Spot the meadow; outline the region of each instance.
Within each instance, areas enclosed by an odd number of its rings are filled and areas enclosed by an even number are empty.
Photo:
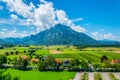
[[[12,69],[8,69],[8,71],[7,72],[11,74],[13,75],[11,76],[20,76],[21,80],[66,80],[73,79],[75,75],[75,72],[69,72],[65,71],[61,72],[51,72],[53,71],[42,72],[35,70],[28,71],[24,71]]]

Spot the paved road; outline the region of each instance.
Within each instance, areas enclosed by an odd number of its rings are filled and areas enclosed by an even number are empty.
[[[111,80],[109,76],[109,73],[105,72],[101,72],[100,74],[102,75],[103,79],[104,80]]]
[[[94,80],[94,72],[88,72],[88,80]]]
[[[120,80],[120,73],[113,73],[116,77],[116,78]]]
[[[74,80],[80,80],[80,79],[82,76],[82,72],[77,72],[74,78]]]

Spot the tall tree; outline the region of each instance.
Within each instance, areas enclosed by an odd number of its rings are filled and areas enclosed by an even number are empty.
[[[0,55],[0,68],[2,68],[4,63],[7,63],[7,57],[4,55]]]

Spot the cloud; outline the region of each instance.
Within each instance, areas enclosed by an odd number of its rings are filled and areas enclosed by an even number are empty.
[[[33,14],[30,12],[31,8],[32,7],[27,6],[22,0],[1,0],[6,3],[10,12],[15,12],[19,15],[21,15],[26,18],[32,17]]]
[[[11,24],[11,20],[7,19],[0,18],[0,24]]]
[[[55,13],[55,11],[53,7],[53,3],[49,2],[50,3],[47,2],[43,4],[40,4],[38,8],[36,10],[35,8],[34,15],[34,22],[37,28],[37,31],[42,30],[49,29],[52,25],[53,27],[54,20],[55,22],[55,16],[56,18]]]
[[[54,8],[53,4],[54,5],[52,2],[48,2],[45,0],[40,0],[41,3],[36,6],[31,2],[28,4],[26,4],[22,1],[24,0],[3,0],[1,1],[5,2],[10,12],[10,17],[11,19],[7,21],[11,21],[9,22],[12,23],[16,22],[16,24],[21,25],[33,25],[37,28],[34,29],[36,29],[36,33],[37,33],[44,30],[49,29],[49,28],[54,26],[54,25],[59,23],[62,24],[69,26],[74,30],[78,32],[85,32],[86,30],[82,27],[79,25],[75,25],[74,22],[83,20],[83,18],[79,18],[71,20],[68,16],[64,10],[59,10],[55,8]],[[0,23],[4,23],[4,20],[3,22],[1,21]]]
[[[18,20],[19,19],[17,15],[13,14],[11,14],[10,17],[14,20]]]
[[[0,5],[0,10],[3,10],[3,6]]]
[[[84,18],[75,18],[77,19],[72,19],[73,22],[76,22],[84,20]]]
[[[116,37],[111,33],[102,34],[101,31],[95,31],[97,32],[92,32],[91,34],[93,38],[98,39],[96,40],[108,39],[113,40],[111,39],[116,39]]]
[[[13,37],[14,36],[15,38],[22,37],[20,38],[27,36],[32,34],[30,33],[34,34],[32,32],[28,33],[27,31],[18,32],[17,29],[7,30],[9,29],[3,28],[1,32],[0,33],[0,37],[2,38]]]
[[[69,26],[74,30],[78,32],[85,32],[86,30],[79,25],[75,25],[73,22],[75,21],[69,19],[66,13],[64,12],[66,11],[61,10],[57,10],[56,13],[58,19],[58,23],[59,23]]]

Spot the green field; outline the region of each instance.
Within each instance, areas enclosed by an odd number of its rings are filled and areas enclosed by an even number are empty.
[[[19,51],[19,54],[9,54],[7,57],[13,61],[15,57],[18,57],[22,55],[26,55],[30,54],[28,52],[29,49],[35,49],[34,55],[35,53],[35,55],[40,54],[44,56],[52,54],[50,55],[52,55],[57,59],[61,60],[61,61],[74,59],[75,58],[79,60],[80,61],[84,61],[88,62],[89,59],[92,63],[100,63],[100,59],[103,55],[107,56],[109,60],[116,59],[120,59],[120,52],[119,54],[120,48],[110,47],[111,48],[103,47],[97,47],[99,48],[95,47],[93,48],[89,47],[82,50],[74,48],[73,46],[68,47],[64,46],[48,46],[50,47],[46,46],[32,46],[30,47],[15,47],[0,49],[0,54],[4,54],[5,52],[9,52],[14,51],[12,52]],[[6,72],[8,72],[13,76],[20,76],[21,80],[66,80],[73,79],[75,75],[75,72],[69,72],[65,71],[61,72],[47,71],[41,72],[37,70],[25,71],[13,69],[8,69],[8,71]],[[35,66],[33,65],[35,64],[28,64],[33,66]],[[23,51],[26,50],[26,53]],[[36,63],[35,65],[36,66]]]
[[[61,72],[51,72],[49,71],[45,72],[41,72],[36,70],[28,71],[24,71],[12,69],[8,69],[8,71],[6,72],[8,72],[13,76],[20,76],[21,80],[66,80],[73,79],[75,75],[75,72],[69,72],[65,71]]]
[[[100,62],[100,58],[104,55],[105,55],[110,59],[108,60],[116,59],[120,59],[120,52],[119,54],[120,48],[110,47],[97,47],[99,48],[95,47],[93,48],[89,47],[82,50],[82,51],[78,49],[76,49],[72,46],[68,47],[64,46],[48,46],[50,47],[46,46],[32,46],[30,47],[14,47],[10,48],[0,49],[0,54],[5,54],[3,53],[8,52],[12,51],[14,52],[17,51],[21,52],[17,55],[13,54],[15,55],[9,55],[8,58],[14,59],[14,58],[19,56],[22,55],[27,55],[22,51],[26,50],[27,52],[29,48],[42,48],[37,50],[36,50],[35,54],[39,54],[46,55],[52,54],[55,58],[62,60],[63,58],[63,61],[66,57],[66,59],[71,58],[69,59],[74,58],[76,58],[81,61],[82,60],[86,61],[91,60],[93,62]],[[54,53],[54,54],[50,51],[55,51],[58,53]],[[60,50],[61,51],[57,51],[58,47]]]

